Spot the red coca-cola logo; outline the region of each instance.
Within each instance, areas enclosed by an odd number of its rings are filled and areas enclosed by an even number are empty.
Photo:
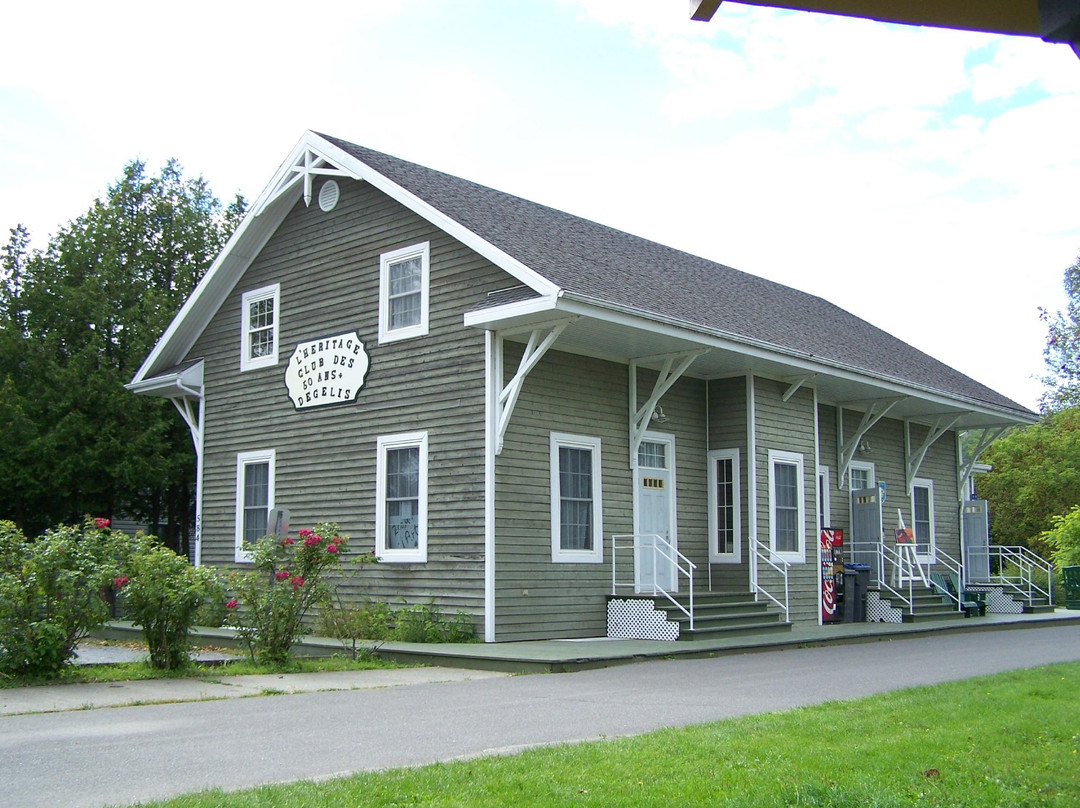
[[[824,580],[822,583],[822,605],[823,615],[827,617],[835,614],[836,610],[835,588],[833,580]]]

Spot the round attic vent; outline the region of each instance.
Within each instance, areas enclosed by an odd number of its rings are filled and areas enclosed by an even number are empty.
[[[318,197],[318,201],[321,211],[328,212],[334,209],[339,199],[340,191],[338,183],[335,180],[331,179],[322,184]]]

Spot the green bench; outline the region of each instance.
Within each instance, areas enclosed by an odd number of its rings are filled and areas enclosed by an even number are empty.
[[[1062,571],[1065,591],[1065,605],[1067,609],[1076,610],[1080,610],[1080,566],[1064,567]]]

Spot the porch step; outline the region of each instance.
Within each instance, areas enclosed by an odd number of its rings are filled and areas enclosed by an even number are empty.
[[[1023,610],[1024,614],[1036,614],[1053,613],[1057,607],[1050,604],[1047,598],[1032,598],[1030,602],[1026,600],[1022,600]]]
[[[791,623],[782,621],[782,615],[767,602],[755,601],[751,593],[730,593],[722,595],[712,594],[694,597],[694,630],[689,629],[689,617],[663,597],[653,599],[657,609],[666,613],[670,622],[679,623],[679,640],[712,639],[740,634],[786,631],[791,630]],[[676,599],[685,607],[689,608],[689,599],[683,596]]]
[[[871,590],[876,592],[882,601],[886,601],[893,607],[902,611],[902,622],[907,623],[963,619],[967,616],[965,612],[957,610],[954,602],[932,589],[919,587],[912,591],[912,609],[909,611],[905,602],[891,596],[888,590]]]

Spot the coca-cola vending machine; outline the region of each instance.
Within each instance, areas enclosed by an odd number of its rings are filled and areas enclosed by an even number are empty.
[[[821,577],[821,614],[823,623],[840,622],[842,614],[839,604],[843,597],[844,566],[843,557],[843,530],[838,528],[822,528],[820,535]]]

